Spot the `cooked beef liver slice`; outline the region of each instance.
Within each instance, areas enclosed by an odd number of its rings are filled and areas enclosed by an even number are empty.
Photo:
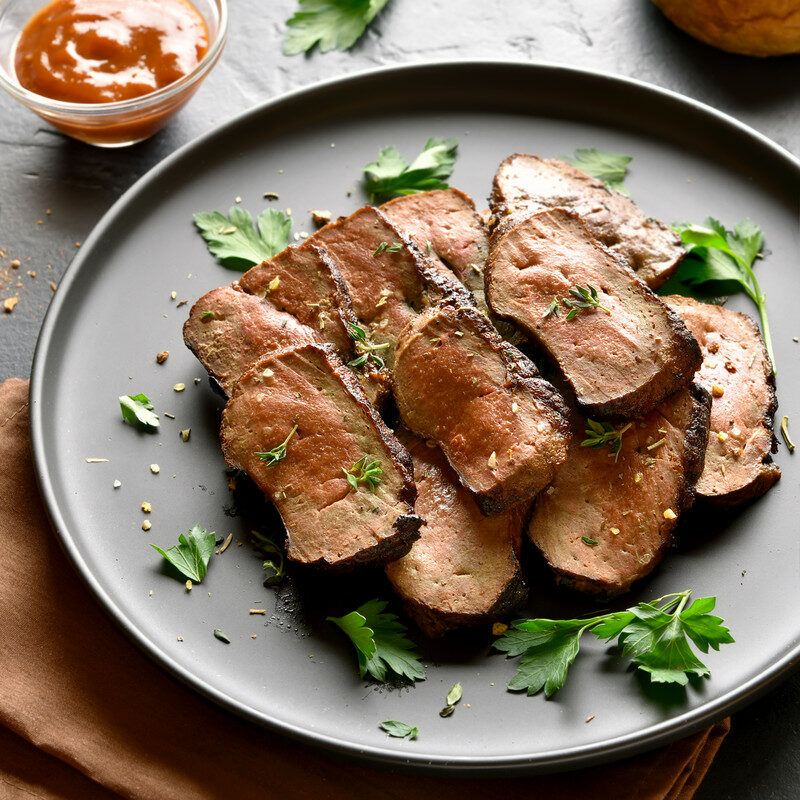
[[[236,382],[257,358],[271,351],[317,340],[314,331],[298,322],[294,317],[275,308],[257,297],[241,292],[235,285],[217,288],[207,293],[195,303],[183,328],[184,340],[206,369],[220,384],[228,395]]]
[[[493,213],[500,218],[506,215],[558,207],[574,210],[586,223],[597,238],[628,261],[641,279],[654,289],[660,286],[674,272],[685,253],[678,236],[662,222],[646,215],[630,198],[608,188],[601,182],[567,163],[554,159],[544,159],[534,155],[512,154],[501,163],[494,179],[491,203]]]
[[[416,317],[400,336],[394,372],[395,399],[405,425],[423,438],[437,442],[465,486],[473,492],[483,513],[498,513],[519,502],[527,500],[550,482],[559,464],[565,460],[569,436],[565,405],[551,384],[542,379],[531,362],[501,338],[478,309],[443,303]]]
[[[656,567],[671,540],[673,530],[681,514],[692,502],[692,487],[701,473],[709,426],[710,396],[697,383],[678,391],[624,433],[617,463],[607,450],[581,447],[584,436],[584,419],[576,417],[571,448],[566,462],[560,467],[550,488],[539,494],[528,527],[529,538],[541,552],[558,579],[580,591],[610,596],[622,593]]]
[[[701,360],[699,347],[679,317],[633,274],[624,261],[600,243],[576,214],[560,209],[535,213],[506,228],[493,240],[487,270],[487,298],[493,311],[520,326],[551,357],[574,392],[576,400],[589,416],[631,418],[649,412],[663,399],[690,382]],[[547,314],[552,300],[569,297],[570,288],[589,284],[598,290],[601,302],[611,313],[589,308],[568,322],[563,304],[557,314]]]
[[[722,505],[733,505],[757,498],[770,489],[781,476],[780,467],[769,462],[773,441],[773,419],[777,406],[772,370],[758,326],[749,316],[720,306],[702,303],[686,297],[670,296],[663,298],[682,318],[699,343],[703,353],[703,361],[696,378],[712,395],[711,428],[703,472],[696,486],[698,497]]]
[[[426,635],[433,637],[454,629],[478,625],[496,620],[497,616],[512,611],[524,602],[527,594],[518,558],[525,507],[519,506],[495,516],[487,517],[482,514],[471,494],[463,487],[438,447],[429,445],[409,432],[400,430],[397,437],[411,452],[418,493],[415,509],[426,521],[408,555],[386,566],[386,574],[409,613]]]
[[[451,269],[459,279],[474,294],[478,307],[483,311],[487,310],[484,295],[484,268],[488,253],[488,233],[486,223],[476,210],[472,197],[454,188],[419,193],[396,198],[382,205],[380,209],[389,220],[412,240],[423,254],[429,253]]]
[[[229,466],[243,469],[275,504],[287,530],[287,556],[303,564],[334,568],[387,562],[403,556],[417,537],[422,520],[412,511],[416,492],[409,455],[366,400],[351,372],[341,363],[329,345],[309,344],[272,353],[258,361],[238,382],[223,413],[221,436],[223,452]],[[366,454],[379,460],[383,469],[382,481],[374,494],[362,485],[352,491],[343,472]],[[272,449],[285,440],[295,424],[298,432],[289,440],[286,457],[271,468],[255,454]]]
[[[390,370],[394,362],[394,350],[399,333],[408,322],[431,301],[452,292],[472,302],[469,294],[451,272],[440,264],[425,258],[378,209],[366,205],[354,213],[322,228],[309,240],[325,249],[338,266],[351,297],[354,311],[361,323],[367,326],[372,342],[390,344],[381,354]]]
[[[240,279],[240,286],[246,292],[269,300],[275,307],[292,315],[302,323],[316,330],[319,338],[332,344],[343,359],[351,358],[352,342],[345,324],[356,322],[349,294],[336,264],[325,251],[309,240],[299,246],[288,247],[272,258],[248,270]]]

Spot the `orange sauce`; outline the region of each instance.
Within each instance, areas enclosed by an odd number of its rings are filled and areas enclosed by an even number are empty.
[[[30,18],[20,35],[15,54],[16,75],[21,85],[29,90],[52,99],[82,103],[107,103],[146,95],[174,82],[192,71],[207,52],[209,33],[204,18],[188,0],[54,0]]]

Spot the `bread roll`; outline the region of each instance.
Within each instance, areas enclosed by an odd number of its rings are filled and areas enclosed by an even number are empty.
[[[654,0],[654,2],[673,23],[692,36],[708,44],[730,52],[756,56],[767,56],[800,53],[800,0]]]

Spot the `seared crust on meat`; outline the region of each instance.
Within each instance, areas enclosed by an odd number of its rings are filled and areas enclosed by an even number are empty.
[[[527,594],[518,558],[525,507],[521,505],[496,516],[487,517],[482,514],[471,494],[463,487],[439,448],[428,444],[404,429],[397,436],[412,454],[418,493],[415,510],[426,519],[420,537],[403,558],[387,565],[386,574],[412,617],[427,636],[435,637],[453,629],[487,623],[523,604]]]
[[[365,206],[352,214],[327,225],[315,233],[308,241],[323,248],[337,265],[351,298],[354,313],[369,332],[371,340],[379,344],[388,343],[389,347],[380,353],[388,368],[392,368],[397,337],[406,324],[427,305],[444,297],[456,296],[465,303],[474,303],[474,298],[441,262],[423,257],[417,247],[379,210],[371,206]]]
[[[633,273],[623,259],[600,243],[575,213],[557,209],[538,212],[501,227],[493,238],[486,273],[487,299],[493,311],[517,324],[547,353],[574,392],[577,403],[588,416],[625,419],[645,415],[669,395],[689,384],[702,359],[699,347],[681,319]],[[588,308],[570,321],[564,300],[576,286],[596,288],[603,309]],[[551,303],[560,303],[554,311]]]
[[[697,382],[676,393],[623,434],[622,447],[616,463],[607,450],[582,447],[584,419],[574,416],[574,438],[568,457],[549,488],[538,496],[528,527],[528,535],[556,575],[557,580],[581,592],[610,596],[627,592],[633,583],[651,572],[665,554],[680,515],[692,505],[694,484],[701,473],[709,426],[711,397]]]
[[[316,331],[319,339],[331,343],[344,360],[352,354],[352,341],[347,331],[347,324],[357,322],[346,285],[334,260],[321,248],[308,240],[301,245],[286,248],[278,254],[245,272],[239,282],[243,291],[266,299],[278,309],[291,314],[301,322]]]
[[[682,318],[699,343],[704,357],[696,379],[712,394],[711,431],[703,471],[696,488],[698,498],[717,505],[734,506],[760,497],[774,485],[781,476],[780,468],[771,462],[771,452],[774,444],[773,421],[777,406],[773,371],[758,326],[751,317],[722,306],[703,303],[690,298],[674,295],[663,298]]]
[[[569,438],[566,407],[553,386],[540,377],[534,365],[518,350],[505,342],[477,309],[446,301],[415,317],[398,339],[394,376],[395,399],[404,424],[419,435],[438,443],[463,484],[474,494],[481,509],[485,514],[495,514],[530,498],[550,482],[559,464],[565,460]]]
[[[242,292],[236,284],[212,290],[199,299],[192,308],[183,328],[184,341],[210,374],[219,383],[228,395],[238,379],[256,359],[274,350],[317,340],[315,332],[299,322],[292,316],[253,296]]]
[[[488,253],[488,232],[485,220],[477,213],[473,199],[459,189],[447,188],[398,197],[380,206],[381,211],[395,227],[409,238],[421,252],[439,260],[452,271],[473,294],[479,310],[487,311],[484,295],[484,269]]]
[[[220,439],[227,464],[245,471],[277,507],[287,530],[287,556],[296,562],[330,569],[383,563],[403,556],[418,536],[422,519],[412,511],[416,494],[411,459],[365,397],[351,371],[342,364],[329,344],[309,344],[282,350],[262,358],[239,380],[223,413]],[[343,474],[365,455],[378,460],[384,472],[374,493],[362,485],[354,492]],[[286,456],[271,466],[257,455],[285,441],[295,425],[297,429],[287,443]]]
[[[490,203],[493,214],[499,219],[509,215],[524,214],[543,209],[564,208],[575,211],[584,221],[596,237],[613,251],[623,256],[640,278],[652,288],[662,285],[676,269],[685,254],[678,236],[662,222],[646,215],[630,198],[606,187],[602,182],[563,161],[519,153],[510,155],[500,164],[494,179]]]

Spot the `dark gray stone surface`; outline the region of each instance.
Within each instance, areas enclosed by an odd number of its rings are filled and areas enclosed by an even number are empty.
[[[394,0],[353,52],[286,58],[280,52],[281,25],[295,4],[290,0],[266,4],[252,0],[231,0],[231,33],[223,60],[191,103],[166,130],[152,140],[123,151],[103,151],[68,141],[5,97],[0,98],[0,251],[0,299],[15,293],[21,300],[13,314],[0,314],[0,378],[28,374],[36,337],[51,294],[48,281],[59,279],[76,249],[105,210],[133,181],[177,147],[243,109],[297,86],[379,65],[454,58],[490,58],[554,61],[631,76],[687,94],[740,118],[796,154],[800,152],[800,58],[761,61],[720,53],[693,41],[675,29],[645,0],[585,0],[581,2],[508,0],[499,4],[467,3],[450,0]],[[702,800],[796,797],[800,777],[800,678],[796,677],[734,718],[733,730],[698,797]],[[19,272],[8,269],[12,257],[23,261]]]

